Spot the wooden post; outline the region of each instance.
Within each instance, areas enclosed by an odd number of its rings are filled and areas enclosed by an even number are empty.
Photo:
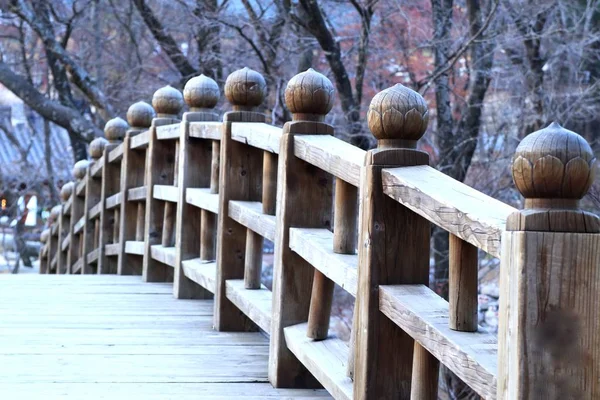
[[[185,201],[185,194],[188,188],[197,188],[209,186],[211,181],[211,168],[214,146],[209,141],[190,137],[190,124],[199,121],[218,121],[219,115],[213,110],[220,97],[219,87],[215,81],[203,75],[188,80],[183,91],[185,101],[191,110],[183,114],[179,144],[178,180],[179,196],[180,201],[178,205],[176,219],[176,263],[174,279],[174,297],[188,299],[197,298],[211,298],[212,294],[185,276],[182,269],[182,261],[197,258],[201,253],[201,232],[206,232],[206,236],[214,236],[214,231],[216,224],[209,226],[209,217],[201,217],[205,212],[213,216],[212,220],[216,219],[214,214],[201,210]],[[204,244],[205,252],[210,244]],[[214,253],[209,255],[214,260]]]
[[[102,206],[99,218],[99,224],[100,228],[98,244],[99,251],[98,260],[98,274],[113,274],[117,273],[118,265],[118,259],[112,256],[107,256],[105,250],[105,246],[115,240],[115,231],[118,235],[118,219],[114,218],[119,214],[106,209],[106,199],[120,191],[120,179],[121,177],[120,164],[110,163],[108,159],[110,152],[122,142],[127,132],[128,125],[122,118],[115,118],[108,121],[105,126],[104,131],[105,137],[109,142],[105,147],[103,156],[104,160],[101,182],[101,198]]]
[[[257,330],[257,326],[226,298],[225,282],[229,279],[243,279],[244,273],[246,242],[246,228],[228,216],[229,200],[261,201],[262,191],[262,150],[232,140],[232,122],[265,122],[265,114],[256,111],[263,101],[266,91],[265,79],[259,73],[248,68],[244,68],[231,73],[225,83],[225,95],[233,107],[233,111],[228,112],[224,115],[221,140],[221,154],[219,194],[219,208],[217,238],[217,278],[215,298],[214,327],[218,330],[236,331]]]
[[[123,144],[123,156],[121,162],[121,168],[120,191],[122,200],[119,215],[119,245],[117,274],[122,275],[142,275],[142,259],[139,255],[129,254],[125,252],[126,241],[132,241],[137,240],[138,220],[142,225],[141,238],[138,239],[143,241],[143,224],[145,220],[144,207],[142,203],[128,201],[127,194],[129,189],[144,185],[145,175],[145,149],[131,149],[131,139],[144,131],[148,130],[155,115],[154,109],[148,104],[144,102],[138,102],[129,107],[127,114],[127,121],[131,128],[127,131]],[[138,211],[141,206],[141,217]]]
[[[580,136],[554,123],[548,127],[525,137],[517,148],[512,167],[514,181],[517,188],[525,198],[524,210],[509,215],[502,238],[500,296],[498,399],[505,400],[538,399],[600,399],[600,274],[600,221],[597,216],[579,209],[579,200],[586,194],[594,179],[595,157],[588,143]]]
[[[430,223],[383,193],[381,171],[385,168],[428,164],[428,155],[416,149],[416,142],[425,132],[428,120],[427,106],[424,99],[417,93],[397,83],[394,87],[382,91],[373,98],[368,113],[369,127],[378,141],[378,148],[367,153],[361,177],[360,196],[360,223],[358,287],[355,310],[357,326],[354,331],[355,345],[354,399],[410,398],[413,363],[413,339],[379,312],[378,285],[403,284],[429,284],[429,255]]]
[[[178,117],[183,108],[183,97],[181,92],[169,85],[156,91],[153,96],[152,104],[158,115],[151,122],[149,143],[146,156],[146,175],[145,184],[147,188],[146,195],[144,248],[143,269],[143,280],[147,282],[163,282],[172,280],[174,273],[172,268],[155,260],[151,256],[151,245],[162,243],[162,239],[165,205],[163,201],[154,198],[154,185],[172,185],[174,180],[175,160],[174,143],[170,141],[159,141],[156,132],[156,127],[180,122]],[[167,208],[173,207],[170,203]]]
[[[311,304],[311,291],[313,284],[314,268],[289,248],[289,227],[321,228],[331,229],[332,221],[332,182],[331,175],[295,157],[294,152],[294,136],[305,134],[333,134],[333,127],[323,122],[325,116],[331,109],[333,102],[333,86],[328,78],[310,69],[293,77],[288,84],[285,93],[286,103],[293,116],[293,121],[285,124],[281,141],[278,166],[278,199],[273,286],[273,304],[272,327],[270,341],[269,380],[276,387],[312,387],[318,384],[315,379],[288,349],[284,337],[284,328],[307,321]]]
[[[40,262],[39,271],[40,274],[46,274],[48,273],[50,261],[49,260],[49,240],[51,233],[51,226],[49,223],[48,228],[43,230],[40,236],[40,241],[42,245],[40,250],[40,254],[39,258]]]
[[[67,273],[68,269],[66,264],[67,254],[67,250],[62,248],[63,241],[67,238],[69,234],[71,209],[66,210],[66,206],[74,191],[74,182],[67,182],[62,186],[60,194],[61,201],[63,205],[63,209],[60,216],[59,227],[59,234],[57,256],[57,268],[60,272],[58,273]]]
[[[85,257],[81,250],[83,244],[81,234],[75,234],[74,229],[75,225],[84,214],[84,199],[76,193],[76,188],[85,177],[89,166],[89,160],[80,160],[75,163],[73,169],[73,175],[76,180],[75,190],[72,195],[71,218],[69,232],[71,237],[70,244],[67,255],[67,274],[74,272],[73,269],[74,264],[82,257]],[[78,273],[82,273],[83,269],[82,270]],[[83,261],[85,264],[85,259]]]
[[[99,264],[98,259],[93,262],[86,257],[91,251],[99,247],[99,230],[100,226],[99,219],[90,220],[89,213],[91,209],[102,201],[102,174],[99,178],[91,175],[91,167],[97,163],[104,154],[104,151],[109,142],[103,136],[93,139],[89,146],[89,151],[91,159],[90,169],[88,171],[88,179],[86,187],[85,208],[84,214],[85,216],[84,241],[83,251],[86,256],[83,273],[95,273],[99,272],[98,268]],[[102,203],[102,208],[105,206]]]

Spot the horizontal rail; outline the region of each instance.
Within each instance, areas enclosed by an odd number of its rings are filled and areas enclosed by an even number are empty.
[[[72,196],[64,203],[62,213],[63,211],[63,215],[70,215],[71,208],[73,201],[73,196]]]
[[[189,126],[189,136],[194,138],[205,139],[220,140],[221,138],[222,122],[192,122]]]
[[[146,186],[142,186],[140,187],[132,188],[128,189],[127,194],[127,201],[146,201],[147,193],[147,188]]]
[[[96,263],[98,262],[99,254],[99,248],[97,248],[88,253],[87,258],[88,265],[89,264]]]
[[[306,333],[309,326],[305,323],[284,328],[284,332],[286,343],[289,349],[302,363],[319,381],[336,400],[349,400],[353,399],[353,385],[351,380],[346,374],[349,350],[347,345],[342,340],[335,338],[328,338],[327,340],[315,341],[307,337]]]
[[[154,185],[153,196],[156,199],[176,203],[179,201],[179,188],[175,186],[165,185]]]
[[[366,152],[361,149],[339,139],[329,135],[299,135],[294,137],[294,155],[299,158],[357,187],[360,185],[360,174],[361,168],[364,163]]]
[[[495,335],[481,332],[463,332],[451,330],[448,323],[448,303],[426,286],[422,285],[400,285],[396,286],[380,286],[379,290],[380,298],[380,310],[397,325],[414,339],[485,399],[496,399],[497,350],[497,339]]]
[[[184,274],[186,277],[212,293],[215,293],[216,287],[217,266],[215,261],[204,261],[198,258],[182,261],[182,267]]]
[[[133,149],[138,149],[146,147],[149,143],[150,135],[150,131],[144,131],[130,138],[130,148]]]
[[[151,245],[151,257],[156,260],[168,266],[175,267],[176,261],[177,251],[175,247],[165,247],[161,245]]]
[[[518,210],[506,204],[482,193],[428,166],[416,166],[388,169],[384,169],[382,175],[384,191],[387,195],[433,223],[495,257],[500,257],[500,248],[501,236],[505,226],[507,217]]]
[[[156,134],[158,140],[172,140],[179,139],[180,136],[181,126],[180,122],[175,124],[165,125],[156,127]]]
[[[123,197],[121,192],[119,192],[107,198],[106,199],[106,209],[109,210],[121,205],[122,200],[122,196]]]
[[[144,255],[144,242],[142,241],[126,241],[125,244],[125,253],[129,254],[140,255]]]
[[[77,274],[81,272],[83,265],[83,258],[79,258],[74,264],[72,268],[72,272],[73,274]]]
[[[65,252],[70,244],[71,238],[71,234],[68,234],[62,241],[61,246],[61,250]]]
[[[87,183],[87,174],[82,180],[76,183],[75,192],[76,196],[81,197],[83,197],[85,194],[85,190]]]
[[[78,234],[83,228],[85,224],[85,216],[82,216],[75,224],[73,229],[73,233],[76,234]]]
[[[108,153],[108,162],[111,163],[116,162],[121,160],[123,156],[124,147],[122,143],[121,143]]]
[[[262,203],[258,202],[242,201],[229,201],[229,217],[244,226],[271,241],[275,241],[276,220],[275,216],[262,213]]]
[[[98,217],[99,217],[100,214],[102,210],[102,202],[99,202],[91,208],[88,213],[88,220],[92,220]]]
[[[333,233],[325,229],[290,228],[289,239],[289,245],[292,250],[308,262],[314,267],[353,296],[356,297],[357,292],[358,270],[358,255],[340,254],[333,252]]]
[[[226,297],[239,309],[263,330],[268,333],[271,333],[272,301],[272,293],[264,285],[259,289],[245,289],[243,280],[226,280]]]
[[[110,256],[114,256],[119,254],[120,248],[120,243],[113,243],[111,244],[106,244],[105,247],[105,255]]]
[[[53,224],[51,228],[51,236],[56,236],[58,234],[58,230],[59,226],[58,224]]]
[[[278,154],[282,132],[282,128],[277,127],[263,123],[233,123],[231,130],[232,139],[239,142],[245,143],[253,147],[262,149],[272,153]]]
[[[103,167],[104,167],[104,157],[102,157],[90,164],[90,174],[93,178],[97,178],[101,176]]]
[[[209,188],[186,188],[186,202],[197,207],[211,212],[218,215],[219,205],[219,195],[211,193]]]

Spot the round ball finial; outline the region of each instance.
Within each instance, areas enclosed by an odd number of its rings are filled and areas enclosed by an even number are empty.
[[[46,229],[42,231],[40,237],[40,242],[46,244],[50,236],[50,229]]]
[[[193,109],[210,109],[215,107],[219,100],[220,96],[220,91],[217,83],[212,79],[202,74],[201,75],[190,79],[186,84],[183,91],[184,100],[189,107]]]
[[[334,89],[333,85],[327,77],[310,68],[308,70],[296,75],[289,81],[285,91],[285,101],[288,108],[292,113],[294,120],[304,119],[313,120],[322,120],[325,115],[330,111],[333,105]]]
[[[512,166],[513,179],[517,188],[526,200],[537,199],[571,199],[576,201],[580,199],[586,194],[594,180],[595,172],[594,164],[596,159],[591,148],[585,139],[576,133],[563,128],[555,122],[547,127],[526,136],[517,147]]]
[[[87,172],[87,170],[89,166],[89,161],[87,160],[80,160],[75,163],[73,167],[72,172],[73,176],[78,180],[80,180],[84,178]]]
[[[131,105],[127,112],[127,121],[129,125],[133,128],[139,128],[143,129],[151,127],[152,120],[155,116],[155,112],[152,106],[145,102],[141,101]]]
[[[62,186],[60,193],[61,200],[64,202],[68,201],[72,194],[74,190],[74,182],[71,181],[66,183]]]
[[[89,152],[92,159],[97,160],[103,156],[104,150],[106,146],[109,142],[104,138],[100,137],[98,137],[91,141],[89,147]]]
[[[50,218],[53,222],[57,220],[60,214],[62,207],[61,205],[55,205],[51,210],[50,214]]]
[[[125,136],[126,132],[129,127],[126,121],[119,117],[117,117],[108,121],[105,125],[104,129],[104,133],[105,137],[108,141],[113,143],[122,141]]]
[[[166,86],[159,89],[154,93],[152,100],[152,105],[159,117],[164,116],[170,117],[179,115],[183,108],[184,104],[182,92],[170,86]]]
[[[235,71],[229,75],[226,81],[224,90],[226,97],[235,110],[251,110],[261,105],[266,95],[266,83],[264,77],[259,73],[246,67],[245,68]]]
[[[384,147],[388,145],[395,147],[416,147],[416,143],[423,135],[427,128],[429,117],[427,104],[424,98],[418,93],[400,84],[395,85],[376,94],[370,104],[367,116],[369,128],[378,141],[378,147]]]

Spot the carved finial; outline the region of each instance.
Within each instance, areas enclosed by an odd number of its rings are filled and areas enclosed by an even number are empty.
[[[189,80],[185,85],[183,93],[186,104],[190,107],[191,111],[197,111],[203,109],[211,109],[215,107],[219,100],[220,96],[220,91],[216,81],[202,74]]]
[[[252,111],[262,103],[266,95],[266,83],[264,77],[259,73],[246,67],[230,74],[227,79],[225,85],[225,96],[232,105],[235,111]]]
[[[156,111],[157,117],[176,118],[181,112],[184,105],[182,92],[170,86],[166,86],[159,89],[154,93],[152,100],[152,106]]]
[[[46,229],[42,231],[40,237],[40,242],[46,244],[50,236],[50,229]]]
[[[131,105],[127,112],[127,119],[128,123],[132,129],[139,130],[145,130],[151,126],[152,120],[155,116],[155,112],[151,105],[145,102],[141,101]]]
[[[73,175],[76,180],[80,180],[84,178],[87,172],[89,165],[89,161],[87,160],[80,160],[75,163],[73,167],[72,172]]]
[[[301,120],[322,121],[324,117],[331,109],[333,105],[334,87],[330,80],[325,76],[310,68],[308,70],[294,76],[288,83],[285,92],[285,101],[288,109],[292,112],[294,120]]]
[[[576,133],[563,128],[555,122],[547,127],[526,136],[517,147],[512,166],[513,179],[517,188],[526,199],[525,208],[553,208],[576,208],[579,200],[586,194],[594,179],[595,175],[594,163],[596,159],[591,148],[584,138]]]
[[[62,208],[62,206],[60,205],[55,205],[51,210],[49,219],[54,223],[58,218],[61,212]]]
[[[68,201],[72,194],[74,190],[74,182],[71,181],[66,183],[62,186],[60,193],[61,200],[64,202]]]
[[[400,84],[395,85],[376,94],[370,104],[367,116],[369,128],[378,141],[378,147],[399,147],[416,148],[416,144],[426,131],[429,119],[427,103],[423,97],[418,93]]]
[[[95,161],[102,157],[104,150],[106,146],[109,143],[105,138],[99,137],[97,138],[96,138],[90,142],[89,149],[90,157]]]
[[[126,121],[119,117],[117,117],[110,120],[105,124],[104,131],[105,138],[112,143],[117,143],[122,141],[129,127]]]

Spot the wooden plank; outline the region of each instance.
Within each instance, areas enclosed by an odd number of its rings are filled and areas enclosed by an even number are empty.
[[[109,152],[108,159],[109,163],[112,163],[120,161],[122,159],[124,150],[124,145],[122,142]]]
[[[139,255],[143,255],[144,253],[144,242],[142,241],[126,241],[125,244],[125,252],[129,254]]]
[[[180,123],[171,124],[156,127],[157,140],[172,140],[179,139],[180,135]]]
[[[177,186],[167,185],[154,185],[153,197],[156,199],[176,203],[179,201],[179,195]]]
[[[99,202],[96,204],[89,210],[88,215],[88,221],[90,221],[98,217],[100,214],[102,207],[102,202]]]
[[[480,395],[486,399],[496,399],[497,354],[498,348],[496,335],[490,333],[476,332],[462,332],[449,329],[449,310],[448,303],[424,285],[397,285],[395,286],[380,286],[380,310],[389,318],[419,343],[423,347],[438,359]]]
[[[226,294],[227,298],[264,331],[270,333],[271,329],[272,293],[264,285],[259,289],[245,289],[243,280],[226,280]]]
[[[63,214],[66,215],[70,215],[71,208],[73,201],[73,196],[72,196],[64,203],[63,208]]]
[[[113,243],[111,244],[106,244],[105,247],[105,254],[108,256],[113,256],[118,255],[120,247],[119,243]]]
[[[79,258],[73,265],[72,268],[72,272],[73,274],[77,274],[81,273],[84,261],[84,259],[83,258]]]
[[[97,248],[88,253],[87,258],[87,262],[90,264],[96,263],[98,262],[99,254],[99,248]]]
[[[365,151],[344,141],[329,135],[302,135],[294,138],[294,155],[299,158],[357,187],[359,186],[360,178],[360,170],[366,155]]]
[[[51,234],[52,236],[56,236],[58,232],[58,227],[60,226],[56,223],[54,223],[51,227]]]
[[[386,194],[428,220],[460,238],[485,251],[495,257],[500,257],[500,241],[508,215],[518,210],[506,204],[484,194],[426,165],[385,169],[382,172],[383,187]]]
[[[215,290],[217,269],[216,262],[212,261],[209,262],[203,261],[199,258],[187,260],[182,261],[182,268],[186,277],[195,282],[213,294]]]
[[[77,182],[75,190],[75,194],[80,197],[84,196],[87,182],[87,175],[86,173],[86,177],[78,182]]]
[[[151,245],[151,257],[156,260],[171,267],[175,267],[176,263],[176,247],[165,247],[161,245]]]
[[[120,192],[108,197],[106,200],[106,209],[109,210],[117,207],[120,206],[123,197],[121,192]]]
[[[147,193],[147,187],[145,186],[140,186],[142,187],[137,187],[128,189],[127,192],[127,201],[140,201],[144,202],[146,201]]]
[[[197,207],[211,212],[218,215],[219,207],[219,195],[212,193],[209,188],[187,188],[186,193],[186,202]]]
[[[263,212],[262,203],[253,201],[239,201],[233,200],[229,202],[229,217],[251,230],[259,234],[270,241],[275,241],[275,235],[276,217],[273,215],[264,214]]]
[[[82,216],[76,223],[74,226],[73,231],[74,234],[79,234],[82,230],[85,224],[85,216]]]
[[[147,130],[145,131],[140,133],[132,137],[131,140],[130,148],[133,149],[138,149],[147,147],[149,143],[150,137],[150,132],[151,131]]]
[[[61,244],[61,250],[64,251],[68,248],[69,244],[70,244],[71,236],[72,235],[68,234],[67,235],[63,240]]]
[[[278,154],[279,152],[280,141],[282,134],[282,129],[278,127],[264,123],[248,123],[236,122],[232,124],[231,132],[232,130],[231,136],[233,140],[244,143],[250,146],[264,150],[273,153]]]
[[[205,139],[220,140],[221,136],[222,122],[190,122],[190,128],[189,136],[194,138]]]
[[[103,167],[104,167],[104,157],[102,157],[97,160],[96,160],[90,165],[89,172],[90,176],[96,178],[101,176]]]
[[[327,277],[351,294],[356,298],[358,269],[358,256],[349,254],[338,254],[333,251],[333,233],[326,229],[294,228],[290,228],[290,233],[289,245],[292,250],[299,255]]]
[[[329,338],[325,340],[315,341],[306,336],[307,324],[305,323],[284,328],[285,339],[288,347],[292,352],[308,369],[336,400],[348,400],[353,399],[353,384],[349,377],[346,376],[346,363],[348,359],[348,347],[344,342],[336,338]]]

